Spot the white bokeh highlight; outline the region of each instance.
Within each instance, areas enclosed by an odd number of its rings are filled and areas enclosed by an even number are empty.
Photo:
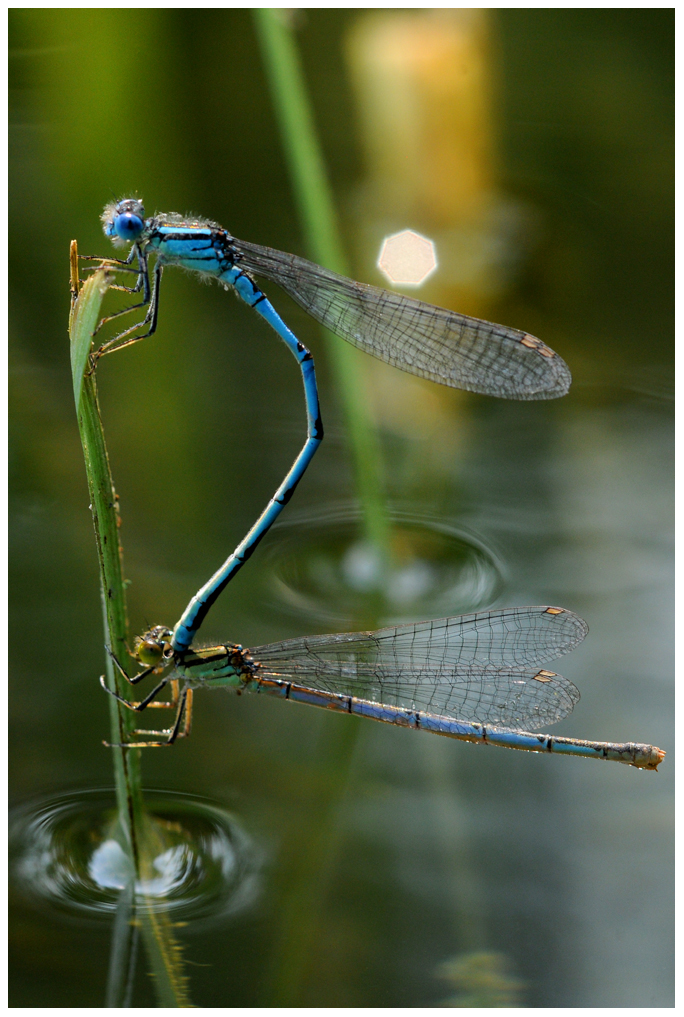
[[[405,230],[399,233],[386,238],[383,242],[377,265],[389,281],[395,285],[420,286],[437,267],[437,259],[433,241],[411,230]]]

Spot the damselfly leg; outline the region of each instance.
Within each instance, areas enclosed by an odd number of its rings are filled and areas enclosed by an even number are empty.
[[[193,689],[186,687],[180,688],[180,682],[171,669],[145,698],[137,702],[129,701],[107,686],[105,675],[101,676],[100,683],[105,690],[128,709],[137,712],[141,712],[148,708],[173,709],[177,711],[171,728],[160,730],[134,729],[132,734],[136,735],[153,736],[148,740],[137,742],[114,743],[104,742],[107,747],[139,748],[144,747],[162,747],[173,744],[178,737],[185,737],[190,734],[192,723],[192,711]],[[107,646],[108,652],[120,675],[129,684],[134,686],[160,668],[154,665],[148,666],[131,678],[127,673],[112,650]],[[171,691],[171,699],[158,701],[156,697],[168,685]],[[172,663],[167,661],[166,666]]]

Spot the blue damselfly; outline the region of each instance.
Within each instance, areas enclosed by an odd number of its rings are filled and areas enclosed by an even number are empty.
[[[176,709],[174,722],[167,731],[136,730],[144,740],[127,743],[127,747],[164,747],[190,732],[194,688],[228,688],[238,692],[264,693],[336,711],[473,742],[530,751],[562,753],[623,762],[643,769],[656,769],[666,753],[646,744],[595,742],[528,732],[522,726],[551,724],[570,713],[580,697],[574,683],[541,666],[570,651],[587,635],[587,624],[574,613],[558,607],[542,606],[504,609],[392,627],[374,631],[307,636],[247,649],[235,644],[180,650],[173,648],[171,630],[158,625],[137,640],[136,655],[144,670],[130,678],[112,654],[120,674],[133,686],[155,672],[162,677],[153,690],[138,703],[131,703],[102,686],[130,709],[140,711],[156,706]],[[170,702],[158,702],[157,697],[169,683],[174,693]]]

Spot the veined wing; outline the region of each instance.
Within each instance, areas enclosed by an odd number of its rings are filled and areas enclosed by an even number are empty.
[[[532,400],[554,398],[567,394],[571,380],[569,369],[561,357],[539,340],[522,331],[456,313],[400,294],[357,282],[329,271],[303,258],[236,239],[235,244],[242,256],[241,267],[274,282],[286,291],[305,311],[331,331],[373,356],[405,371],[448,386],[509,399]]]
[[[365,655],[379,666],[407,667],[417,670],[424,668],[447,671],[452,668],[483,667],[538,667],[572,650],[588,633],[587,623],[569,610],[548,606],[501,609],[401,625],[370,631],[308,636],[252,648],[250,652],[259,660],[286,659],[297,662],[298,658],[344,660],[349,655]]]
[[[580,696],[575,686],[558,674],[538,670],[541,665],[571,650],[587,633],[586,623],[570,612],[558,608],[530,607],[488,612],[393,627],[372,632],[346,633],[305,637],[253,648],[249,651],[259,666],[258,675],[289,679],[309,687],[469,721],[517,727],[527,724],[547,725],[570,713]]]

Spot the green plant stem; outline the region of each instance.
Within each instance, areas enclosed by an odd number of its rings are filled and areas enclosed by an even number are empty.
[[[72,311],[70,323],[70,342],[72,373],[79,431],[82,442],[99,565],[105,639],[120,661],[128,663],[126,602],[119,532],[119,516],[117,499],[111,475],[98,403],[95,374],[86,374],[92,334],[99,320],[101,305],[109,284],[106,271],[100,270],[90,275],[76,299],[72,283]],[[137,871],[139,862],[136,834],[143,812],[140,761],[140,751],[113,748],[115,786],[121,825]],[[124,741],[135,725],[135,716],[124,708],[112,697],[108,697],[110,709],[110,736],[113,743]],[[106,661],[108,687],[122,695],[126,694],[107,654]]]
[[[335,209],[295,43],[287,24],[287,11],[282,9],[254,9],[255,22],[284,147],[308,253],[313,260],[332,270],[347,276],[349,272],[339,234]],[[366,536],[387,559],[390,551],[390,537],[383,490],[381,450],[374,425],[368,412],[364,381],[363,354],[325,330],[328,352],[345,414],[354,464],[357,489],[362,507]]]
[[[321,914],[337,848],[336,827],[337,817],[359,735],[359,725],[350,717],[344,730],[336,730],[329,722],[323,764],[335,771],[328,795],[318,802],[317,818],[307,832],[307,847],[297,852],[297,864],[288,867],[287,885],[281,898],[270,971],[266,975],[262,989],[263,1005],[282,1007],[301,1005],[302,990],[311,972],[311,956],[320,937]],[[255,21],[308,252],[312,259],[340,274],[349,274],[339,234],[334,205],[294,39],[287,25],[287,12],[281,9],[254,9]],[[390,559],[390,529],[385,507],[381,450],[375,429],[368,412],[363,354],[330,333],[325,331],[328,352],[345,414],[354,464],[357,491],[362,508],[365,534],[387,564]]]
[[[69,323],[72,376],[80,437],[82,442],[99,565],[105,641],[123,664],[128,665],[126,598],[119,531],[120,519],[99,410],[95,375],[86,373],[93,332],[99,320],[102,302],[109,285],[106,269],[95,271],[80,289],[76,243],[72,241],[71,252],[72,303]],[[154,875],[153,860],[163,850],[154,821],[145,811],[142,792],[141,751],[112,747],[120,839],[131,860],[132,879],[145,881]],[[130,920],[139,920],[160,1007],[191,1008],[181,961],[180,947],[173,935],[170,920],[159,908],[159,900],[151,901],[136,912],[134,886],[122,892],[130,894]],[[129,966],[126,958],[136,939],[116,927],[107,993],[109,1000],[121,1001],[128,993]],[[124,708],[114,697],[108,696],[110,715],[110,737],[112,744],[126,741],[136,725],[138,715]],[[105,658],[107,686],[125,697],[127,690],[107,653]]]

